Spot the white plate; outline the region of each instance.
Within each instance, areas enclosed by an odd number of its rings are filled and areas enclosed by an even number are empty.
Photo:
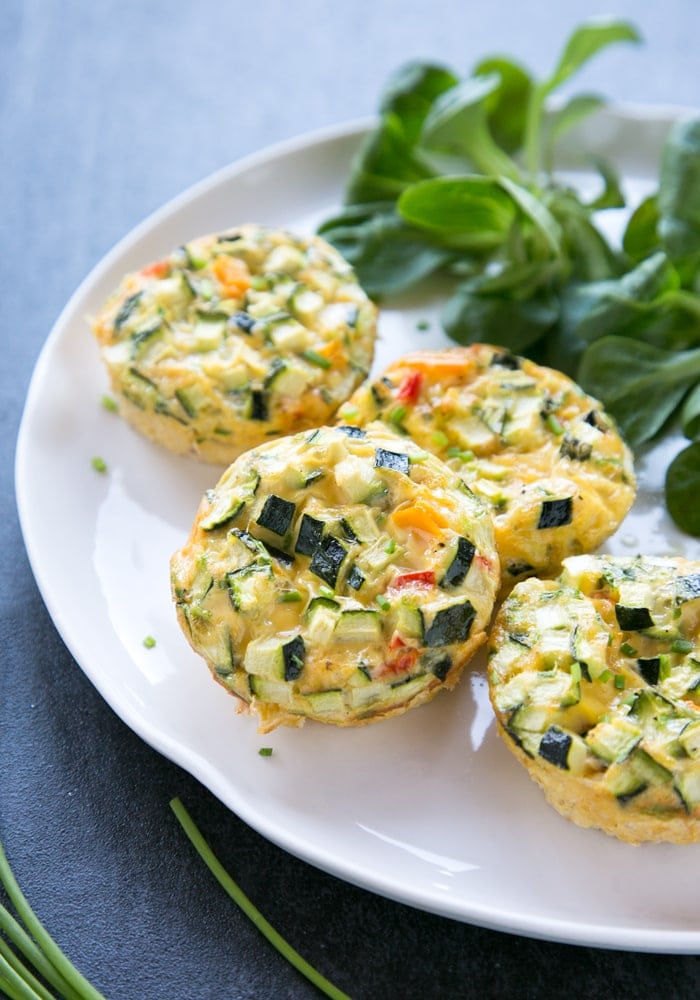
[[[668,952],[700,952],[700,895],[689,873],[697,867],[699,846],[626,846],[598,832],[581,830],[557,816],[496,735],[481,664],[452,695],[443,695],[418,711],[367,728],[340,730],[313,724],[260,738],[253,718],[235,714],[233,701],[212,679],[179,632],[169,597],[169,556],[186,536],[202,492],[216,481],[220,470],[164,454],[99,405],[107,384],[85,318],[97,309],[125,271],[141,266],[193,236],[248,220],[309,231],[340,201],[349,163],[366,123],[331,130],[273,148],[221,171],[164,207],[123,240],[96,268],[72,297],[47,340],[32,380],[18,442],[17,491],[22,528],[34,572],[54,622],[79,664],[115,711],[148,743],[188,770],[251,826],[289,851],[349,881],[426,910],[489,927],[560,941]],[[635,198],[649,186],[672,112],[626,109],[601,115],[577,139],[620,163]],[[638,505],[610,547],[617,552],[684,550],[700,558],[700,549],[670,529],[658,495],[670,441],[643,463],[643,489]],[[436,305],[422,300],[383,310],[377,369],[410,347],[448,344],[435,322],[427,333],[416,326]],[[105,458],[109,472],[100,476],[90,465],[95,455]],[[261,744],[275,748],[271,758],[258,756]],[[157,637],[155,649],[143,647],[146,635]]]

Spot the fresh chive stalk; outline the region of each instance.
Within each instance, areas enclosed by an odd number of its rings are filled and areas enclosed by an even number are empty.
[[[224,890],[280,954],[325,995],[333,1000],[350,1000],[350,998],[326,979],[301,956],[272,926],[243,892],[221,864],[209,846],[180,799],[176,797],[170,801],[170,805],[185,833],[197,852]]]
[[[1,842],[0,843],[0,881],[19,919],[15,918],[4,906],[0,905],[0,929],[34,968],[65,1000],[105,1000],[104,996],[91,985],[74,966],[42,925],[21,890],[12,872]],[[0,988],[8,996],[31,1000],[51,1000],[53,994],[39,982],[34,974],[8,945],[0,938]]]

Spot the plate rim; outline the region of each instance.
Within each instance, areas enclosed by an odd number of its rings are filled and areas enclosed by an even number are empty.
[[[218,768],[207,774],[201,754],[190,750],[159,728],[114,689],[77,651],[81,648],[55,600],[34,539],[27,497],[27,462],[33,404],[53,347],[63,334],[66,318],[74,311],[75,303],[114,266],[115,261],[160,223],[209,190],[234,180],[236,176],[297,152],[306,152],[353,137],[359,143],[377,119],[361,118],[322,127],[276,142],[224,165],[171,198],[122,236],[89,271],[62,308],[39,352],[29,381],[16,441],[15,458],[15,499],[22,536],[34,579],[54,625],[76,663],[111,708],[146,743],[190,773],[251,827],[282,849],[335,876],[373,892],[427,912],[500,931],[544,940],[578,945],[664,953],[694,954],[700,952],[700,932],[586,924],[558,917],[546,918],[478,904],[466,912],[462,901],[443,897],[427,899],[425,893],[403,884],[399,890],[394,881],[335,856],[317,845],[310,845],[293,836],[287,836],[251,802],[223,788]],[[610,105],[600,113],[611,118],[643,124],[652,121],[669,125],[694,111],[688,106],[674,105],[619,104]]]

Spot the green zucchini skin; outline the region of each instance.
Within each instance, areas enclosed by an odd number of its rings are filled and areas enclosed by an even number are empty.
[[[442,689],[453,687],[473,653],[484,641],[500,581],[492,524],[485,509],[450,470],[413,444],[380,426],[348,434],[346,428],[324,427],[267,443],[240,456],[204,496],[188,542],[172,557],[171,570],[176,611],[191,646],[206,660],[215,678],[258,714],[263,732],[280,724],[295,725],[307,718],[338,725],[353,725],[376,720],[425,702]]]

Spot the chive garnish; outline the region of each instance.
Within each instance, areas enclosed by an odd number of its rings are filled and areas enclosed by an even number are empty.
[[[396,549],[396,543],[394,539],[390,538],[388,542],[386,543],[385,548],[385,552],[388,554],[392,554]]]
[[[627,642],[623,642],[620,647],[621,652],[625,655],[631,657],[637,657],[637,651],[631,644]]]
[[[169,803],[188,838],[199,855],[224,890],[280,954],[325,995],[333,1000],[350,1000],[350,998],[326,979],[297,952],[272,926],[254,905],[223,867],[209,846],[179,798],[175,798]]]
[[[376,604],[384,611],[388,610],[391,607],[390,602],[387,598],[380,594],[375,597]]]
[[[302,352],[302,357],[312,364],[324,369],[329,369],[331,366],[331,361],[313,349],[309,349]]]
[[[552,433],[558,436],[563,435],[564,430],[560,422],[555,415],[551,413],[547,415],[546,422],[548,427]]]
[[[431,325],[429,320],[423,319],[416,322],[416,329],[420,331],[425,331],[429,330]]]
[[[103,473],[107,471],[107,465],[103,458],[96,456],[92,458],[91,463],[92,467],[96,472]]]
[[[262,747],[258,749],[258,754],[263,757],[270,757],[273,752],[273,747]]]
[[[300,602],[302,599],[302,595],[300,591],[296,590],[289,590],[281,593],[278,599],[280,603],[289,603]]]
[[[614,687],[618,690],[623,690],[625,687],[625,680],[624,676],[620,674],[616,674],[614,678]]]
[[[66,1000],[105,1000],[102,994],[93,987],[74,966],[42,925],[19,887],[0,841],[0,881],[16,913],[17,918],[4,906],[0,904],[0,929],[37,973]],[[0,938],[0,987],[11,997],[51,1000],[52,994],[39,982],[20,956]]]
[[[432,435],[432,439],[433,443],[439,447],[446,447],[449,441],[448,437],[444,432],[440,431],[435,431]]]
[[[676,653],[685,654],[691,652],[695,646],[690,640],[679,638],[674,640],[671,646],[671,652]]]
[[[605,682],[609,681],[612,676],[612,674],[610,670],[606,668],[601,673],[598,678],[601,682],[605,683]]]
[[[118,407],[116,401],[111,397],[105,394],[101,398],[101,404],[104,409],[110,412],[118,412]]]
[[[147,635],[143,640],[143,644],[145,648],[150,649],[156,647],[156,640],[152,635]]]

